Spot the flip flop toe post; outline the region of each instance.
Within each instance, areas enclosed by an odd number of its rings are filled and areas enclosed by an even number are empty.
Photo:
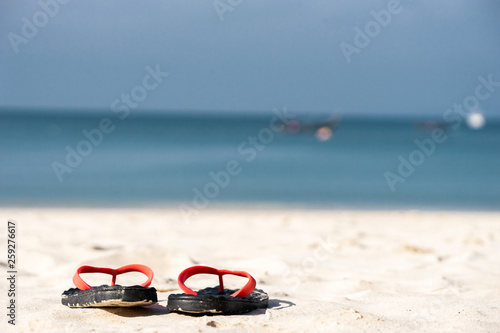
[[[153,278],[153,272],[149,267],[142,265],[135,264],[121,267],[116,269],[88,266],[83,266],[78,269],[73,278],[74,285],[78,288],[72,288],[63,292],[61,300],[63,305],[74,308],[79,307],[135,307],[151,305],[157,302],[157,298],[156,289],[149,286]],[[127,272],[140,272],[144,274],[148,277],[147,281],[140,285],[130,286],[123,286],[115,284],[116,276]],[[80,276],[81,273],[102,273],[112,275],[112,284],[92,287],[85,282]]]
[[[184,294],[170,294],[168,300],[168,309],[171,311],[192,314],[222,314],[226,315],[246,313],[261,308],[267,308],[268,304],[268,295],[263,291],[259,289],[255,289],[256,283],[255,279],[247,272],[239,271],[219,270],[211,267],[203,266],[194,266],[183,271],[179,276],[178,283]],[[219,276],[219,286],[203,289],[196,292],[187,287],[184,283],[190,277],[197,274],[213,274]],[[248,281],[244,287],[238,290],[224,289],[222,277],[227,274],[240,276],[248,278]]]

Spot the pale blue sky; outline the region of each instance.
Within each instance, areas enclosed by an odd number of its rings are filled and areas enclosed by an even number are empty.
[[[220,19],[212,0],[144,1],[69,1],[24,44],[19,44],[16,54],[8,37],[11,32],[22,37],[23,16],[33,23],[33,16],[41,10],[40,3],[49,3],[53,0],[31,1],[0,1],[0,107],[64,108],[69,111],[80,108],[109,110],[111,103],[123,93],[129,93],[147,75],[146,66],[158,66],[171,74],[139,104],[138,109],[178,110],[266,111],[285,105],[292,110],[316,112],[338,111],[347,114],[427,114],[439,116],[448,108],[473,93],[478,83],[477,77],[492,74],[494,80],[500,81],[500,0],[401,0],[398,14],[391,15],[391,22],[347,63],[339,45],[342,41],[354,45],[355,27],[364,29],[366,24],[374,19],[369,12],[386,9],[391,1],[261,0],[244,0]],[[479,106],[485,114],[500,114],[500,88]]]

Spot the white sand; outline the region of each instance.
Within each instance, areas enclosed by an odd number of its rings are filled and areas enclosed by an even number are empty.
[[[210,332],[215,331],[260,332],[338,331],[342,332],[377,331],[413,331],[500,332],[500,213],[454,212],[377,212],[234,209],[204,211],[187,225],[175,209],[46,209],[2,208],[0,218],[4,223],[2,235],[6,235],[7,218],[18,222],[18,307],[16,331],[29,332],[79,332],[83,331],[142,332]],[[168,293],[179,292],[176,281],[177,276],[183,269],[196,264],[250,272],[258,281],[257,287],[265,290],[270,296],[270,308],[245,315],[192,317],[168,312],[166,308]],[[72,277],[77,267],[85,264],[115,268],[132,263],[140,263],[150,266],[156,272],[152,285],[158,289],[159,305],[141,309],[70,309],[60,304],[60,293],[72,286]],[[187,285],[199,287],[216,285],[217,278],[204,276],[190,279]],[[143,276],[134,273],[117,279],[120,284],[134,284],[143,282]],[[108,276],[86,275],[90,284],[109,283]],[[6,272],[6,240],[2,236],[4,254],[0,262]],[[227,278],[228,287],[235,287],[245,280]],[[5,279],[0,293],[3,305],[7,299]],[[6,316],[2,315],[0,327],[9,327]]]

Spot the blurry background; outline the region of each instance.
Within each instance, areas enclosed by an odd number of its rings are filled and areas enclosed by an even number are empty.
[[[433,208],[498,210],[500,206],[500,64],[499,22],[500,4],[496,1],[253,1],[69,1],[66,5],[53,0],[0,2],[0,205],[169,205],[182,203],[198,209],[221,203],[247,203],[260,202],[336,208]],[[210,173],[221,175],[231,160],[238,162],[238,172],[217,182]],[[427,154],[414,141],[434,143]],[[433,133],[446,138],[441,144],[433,139]],[[465,104],[460,113],[455,105]]]

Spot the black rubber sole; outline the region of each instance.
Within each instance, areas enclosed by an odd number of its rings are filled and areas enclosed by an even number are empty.
[[[79,307],[136,307],[149,305],[157,303],[157,296],[156,289],[151,287],[133,286],[128,286],[126,287],[118,285],[111,286],[103,285],[104,286],[94,287],[83,291],[76,288],[72,288],[63,292],[61,300],[62,304],[72,308]]]
[[[267,308],[269,299],[267,294],[263,291],[259,289],[255,289],[251,294],[245,297],[232,297],[231,294],[238,290],[233,290],[225,289],[224,294],[220,294],[218,286],[198,291],[198,295],[176,294],[169,295],[167,309],[174,312],[193,314],[220,314],[227,315],[247,313],[254,310],[262,308]]]

